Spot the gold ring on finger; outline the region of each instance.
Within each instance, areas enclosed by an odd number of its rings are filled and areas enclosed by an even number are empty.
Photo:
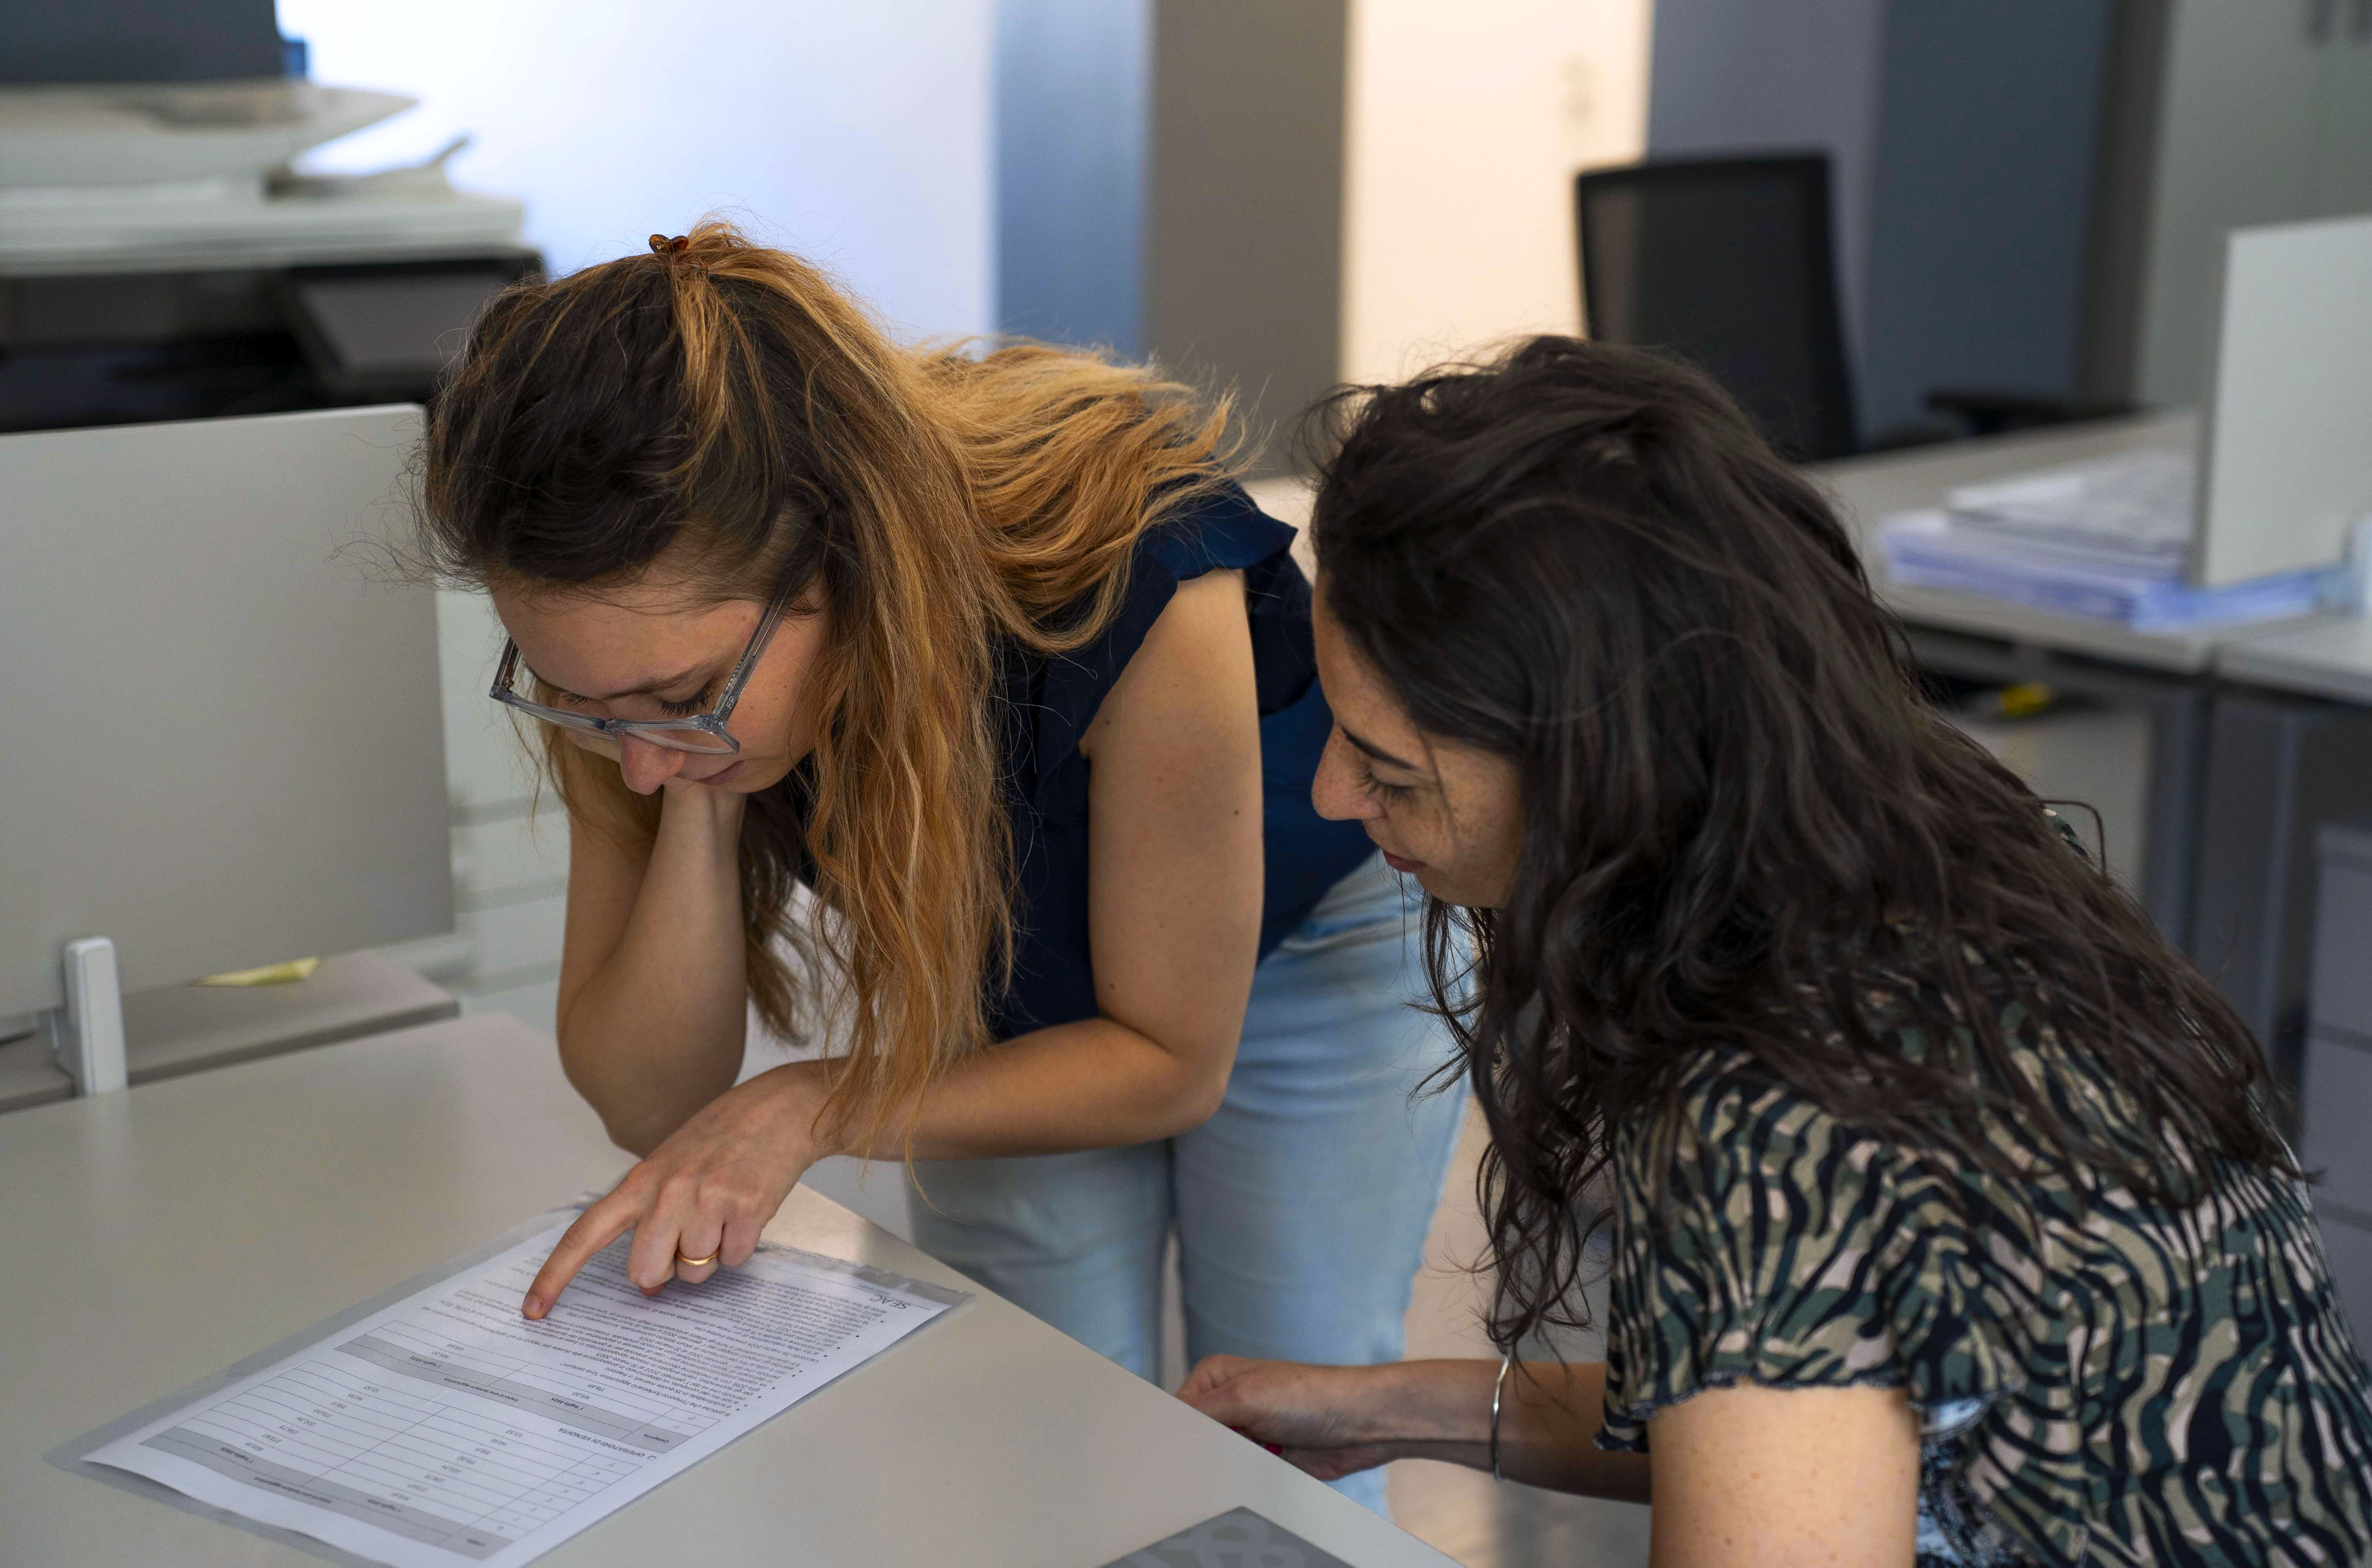
[[[683,1268],[695,1268],[705,1267],[715,1263],[721,1254],[721,1248],[705,1257],[698,1258],[686,1257],[679,1249],[676,1255],[678,1265]]]

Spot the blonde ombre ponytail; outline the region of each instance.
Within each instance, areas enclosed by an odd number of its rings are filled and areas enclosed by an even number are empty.
[[[775,939],[826,945],[811,971],[843,976],[847,1050],[832,1104],[867,1144],[950,1063],[987,1042],[989,1009],[1011,966],[1011,851],[992,695],[999,643],[1050,654],[1092,638],[1120,602],[1135,540],[1148,524],[1219,480],[1226,414],[1144,369],[1035,344],[972,356],[960,347],[901,348],[812,266],[709,220],[679,240],[563,278],[513,287],[487,308],[430,416],[423,531],[434,563],[459,580],[590,587],[643,573],[663,553],[716,598],[762,599],[787,573],[820,587],[830,610],[828,645],[811,677],[819,740],[805,770],[749,801],[739,854],[747,969],[755,1009],[775,1034],[793,1039],[820,999],[800,996]],[[575,825],[648,854],[659,805],[626,790],[615,767],[549,735],[542,761]],[[794,932],[787,913],[803,866],[830,918]]]

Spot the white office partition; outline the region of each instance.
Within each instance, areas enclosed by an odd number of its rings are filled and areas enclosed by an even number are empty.
[[[385,546],[409,528],[403,475],[420,430],[420,410],[403,406],[0,436],[0,1016],[52,1008],[64,1001],[61,952],[75,938],[111,937],[126,989],[139,990],[279,960],[393,943],[451,928],[452,911],[434,594],[390,573]]]
[[[2205,444],[2194,581],[2212,587],[2332,563],[2341,556],[2350,523],[2372,510],[2372,216],[2238,230],[2230,236],[2214,391]]]

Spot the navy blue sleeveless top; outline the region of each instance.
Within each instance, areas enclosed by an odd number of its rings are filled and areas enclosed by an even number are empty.
[[[1263,958],[1304,919],[1328,889],[1374,852],[1359,823],[1325,821],[1311,806],[1311,782],[1333,722],[1314,671],[1310,587],[1290,554],[1294,530],[1262,513],[1239,486],[1231,485],[1146,530],[1137,544],[1124,601],[1099,637],[1066,656],[1008,658],[1001,683],[1005,726],[1006,796],[1015,842],[1017,963],[1011,989],[991,1013],[999,1040],[1098,1015],[1088,926],[1088,766],[1078,741],[1180,583],[1218,569],[1243,573],[1255,662],[1263,779],[1265,889],[1259,951]]]

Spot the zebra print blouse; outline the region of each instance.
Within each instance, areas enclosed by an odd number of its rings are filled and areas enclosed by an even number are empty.
[[[2372,1412],[2366,1371],[2332,1291],[2304,1187],[2252,1168],[2220,1162],[2207,1198],[2187,1210],[2155,1207],[2122,1188],[2038,1175],[2013,1190],[1959,1161],[1856,1133],[1738,1051],[1704,1051],[1685,1082],[1666,1209],[1656,1209],[1645,1129],[1618,1137],[1603,1447],[1645,1451],[1650,1414],[1703,1389],[1741,1383],[1784,1388],[1902,1386],[1923,1422],[1919,1568],[2037,1564],[2348,1564],[2372,1562]],[[2059,1092],[2095,1099],[2109,1092],[2047,1028],[2008,1002],[2000,1016],[2024,1069]],[[1893,994],[1873,986],[1864,996],[1878,1035],[1914,1055],[1924,1044]],[[1994,1136],[2030,1151],[2017,1128]]]

